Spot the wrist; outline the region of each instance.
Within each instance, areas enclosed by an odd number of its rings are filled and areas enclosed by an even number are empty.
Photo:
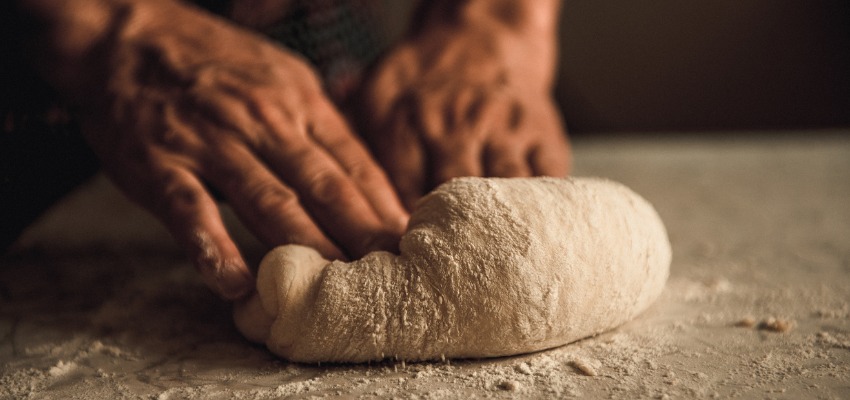
[[[414,37],[431,36],[438,32],[449,33],[444,40],[453,40],[451,36],[471,32],[480,35],[496,44],[501,63],[522,71],[526,84],[533,83],[542,90],[549,91],[553,83],[557,61],[557,41],[558,23],[561,0],[436,0],[429,2],[422,2],[418,11],[419,22],[411,32]]]
[[[80,94],[80,89],[93,84],[102,77],[99,72],[103,67],[101,49],[104,43],[120,32],[129,24],[145,24],[145,19],[151,20],[150,13],[140,12],[170,1],[152,0],[69,0],[65,1],[45,0],[18,0],[17,5],[19,24],[20,40],[28,60],[44,79],[64,96],[71,97]]]
[[[511,31],[515,34],[522,36],[553,36],[557,33],[558,25],[558,16],[562,0],[435,0],[427,2],[422,2],[418,11],[420,27],[426,27],[434,25],[460,24],[497,27]]]

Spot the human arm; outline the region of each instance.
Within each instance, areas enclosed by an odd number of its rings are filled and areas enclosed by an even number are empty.
[[[377,248],[391,248],[404,228],[407,217],[387,179],[324,94],[316,74],[301,59],[255,35],[173,0],[16,0],[25,44],[33,65],[76,111],[90,146],[99,157],[106,173],[130,198],[157,215],[194,262],[207,284],[224,298],[237,298],[250,291],[254,279],[224,225],[208,187],[216,188],[233,207],[240,219],[269,247],[291,243],[310,245],[331,258],[357,257]]]

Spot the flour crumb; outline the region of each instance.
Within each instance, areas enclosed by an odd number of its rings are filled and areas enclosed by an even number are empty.
[[[48,370],[48,374],[53,377],[61,376],[66,374],[76,367],[76,363],[72,361],[67,362],[60,360],[56,365],[52,367]]]
[[[814,315],[820,318],[829,318],[833,319],[842,318],[846,318],[850,317],[850,304],[845,303],[838,308],[833,308],[831,309],[827,308],[819,309],[814,312]]]
[[[766,318],[759,322],[754,318],[750,316],[746,316],[734,323],[732,326],[746,328],[762,330],[781,333],[787,332],[793,329],[796,325],[796,321],[788,319],[773,317]]]
[[[114,346],[108,345],[103,344],[100,340],[96,340],[90,345],[88,349],[90,353],[97,353],[106,355],[118,358],[118,357],[131,358],[128,354],[126,354],[119,348]]]
[[[733,326],[737,327],[748,328],[752,328],[756,326],[756,319],[750,316],[745,316],[734,324]]]
[[[533,372],[530,367],[528,363],[524,362],[519,364],[515,367],[516,372],[518,372],[527,375],[531,375]]]
[[[514,392],[519,390],[521,388],[521,384],[517,381],[513,380],[505,380],[503,381],[502,381],[497,384],[497,388],[501,390]]]
[[[584,360],[580,359],[575,359],[567,363],[577,371],[584,375],[593,377],[598,375],[597,370],[590,364]]]
[[[825,331],[821,331],[816,334],[816,340],[820,343],[828,346],[837,348],[850,349],[850,339],[845,335],[838,337]]]
[[[791,330],[796,326],[796,322],[793,320],[771,317],[764,320],[758,324],[757,328],[760,330],[765,330],[773,332],[783,333],[787,332]]]
[[[705,282],[706,287],[711,291],[717,293],[721,293],[730,292],[732,289],[732,284],[727,279],[723,278],[716,278]]]

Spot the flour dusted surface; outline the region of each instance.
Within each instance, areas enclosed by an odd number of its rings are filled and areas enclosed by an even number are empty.
[[[671,275],[660,298],[635,320],[608,332],[555,349],[516,357],[412,363],[392,362],[336,365],[294,364],[273,356],[263,347],[247,345],[230,327],[227,313],[156,220],[135,209],[101,176],[45,216],[17,251],[0,259],[0,398],[33,399],[105,398],[116,399],[187,399],[366,398],[433,399],[552,398],[850,398],[846,377],[850,372],[850,280],[846,261],[850,259],[850,212],[845,201],[850,192],[850,136],[823,141],[809,131],[784,137],[759,135],[756,141],[737,135],[733,144],[709,134],[684,144],[678,139],[650,141],[634,137],[625,141],[577,140],[575,172],[617,178],[651,201],[665,222],[674,252]],[[247,256],[258,260],[268,251],[240,228],[234,232]],[[758,327],[772,318],[795,322],[794,328],[782,333]],[[65,375],[51,376],[49,371],[62,362],[76,365]],[[598,376],[587,376],[572,365],[577,359],[594,368]],[[752,319],[752,327],[735,326],[743,319]],[[233,223],[236,217],[225,209],[224,217]],[[105,224],[102,215],[114,216]]]
[[[323,260],[315,250],[300,246],[285,246],[272,251],[262,263],[258,278],[258,296],[236,308],[236,323],[249,339],[266,343],[273,352],[289,360],[311,362],[359,362],[384,359],[416,360],[491,357],[525,353],[562,345],[618,326],[645,309],[660,294],[667,277],[671,254],[664,227],[651,205],[621,184],[598,179],[526,178],[522,179],[462,178],[443,185],[421,200],[400,243],[400,255],[377,251],[351,263]]]

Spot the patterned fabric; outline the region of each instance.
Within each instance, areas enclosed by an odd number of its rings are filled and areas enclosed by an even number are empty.
[[[386,0],[289,0],[288,8],[278,21],[261,30],[266,36],[303,56],[315,67],[325,83],[328,93],[337,101],[343,100],[359,82],[365,68],[372,64],[391,42],[391,35],[384,24]],[[228,19],[233,0],[194,0],[196,4]],[[256,1],[256,5],[262,5],[263,1]],[[262,9],[254,12],[263,13]]]
[[[338,100],[343,99],[359,82],[364,69],[376,59],[387,47],[387,35],[381,31],[380,14],[380,2],[373,0],[296,0],[290,13],[281,21],[268,30],[267,34],[287,47],[300,53],[313,63],[324,80],[330,95]]]

